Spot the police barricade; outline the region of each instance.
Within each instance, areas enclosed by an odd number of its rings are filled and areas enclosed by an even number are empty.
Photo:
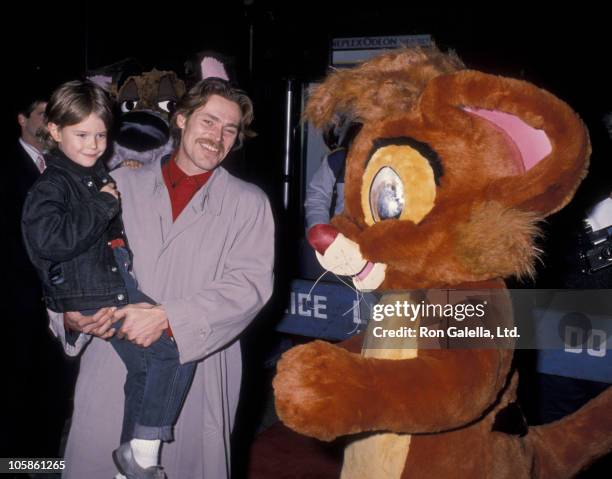
[[[371,294],[364,295],[351,290],[348,286],[341,283],[329,282],[320,282],[298,279],[292,281],[288,306],[282,319],[277,325],[277,331],[287,333],[328,340],[343,340],[362,331],[367,323],[368,314],[366,312],[374,300]]]
[[[612,290],[558,290],[548,292],[546,306],[536,305],[532,310],[532,316],[535,323],[538,353],[537,358],[537,370],[542,373],[593,381],[612,383],[612,317],[610,313],[612,306]],[[561,338],[560,344],[550,344],[550,338]]]

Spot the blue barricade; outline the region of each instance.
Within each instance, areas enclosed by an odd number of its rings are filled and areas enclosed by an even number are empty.
[[[346,285],[340,283],[320,282],[313,287],[315,281],[299,280],[292,280],[289,304],[282,319],[276,329],[281,332],[331,340],[344,340],[361,331],[367,322],[364,318],[368,316],[360,313],[367,307],[366,301],[371,301],[368,296],[358,295]]]
[[[542,349],[538,351],[537,370],[542,373],[551,374],[594,381],[612,383],[612,349],[610,349],[610,318],[589,314],[588,315],[567,310],[543,309],[536,308],[533,312],[536,325],[536,333],[538,338],[547,338],[557,335],[564,339],[562,347],[551,349]]]

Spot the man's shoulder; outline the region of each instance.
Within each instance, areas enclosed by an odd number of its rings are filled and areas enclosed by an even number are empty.
[[[26,158],[26,157],[31,160],[31,158],[21,143],[22,142],[18,140],[14,142],[13,147],[13,154],[21,157]]]
[[[39,175],[38,171],[33,160],[18,140],[14,142],[10,151],[10,160],[6,164],[7,171],[9,174],[17,174],[21,175],[26,174],[35,177]]]
[[[266,194],[259,186],[241,179],[228,172],[227,170],[223,169],[222,172],[227,177],[226,182],[227,192],[237,198],[250,200],[249,199],[268,202],[268,198]]]

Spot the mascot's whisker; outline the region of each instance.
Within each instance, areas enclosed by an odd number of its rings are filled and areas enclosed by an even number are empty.
[[[335,275],[338,280],[347,286],[354,291],[358,292],[357,291],[354,287],[351,286],[334,273],[329,269],[325,269],[323,273],[318,277],[310,289],[307,297],[307,301],[310,301],[311,297],[311,293],[312,293],[314,289],[325,275],[329,273],[331,273]],[[334,269],[342,265],[334,265],[333,267]]]
[[[315,281],[309,291],[307,297],[307,301],[310,302],[312,294],[318,283],[322,280],[324,276],[330,273],[334,274],[338,281],[350,289],[355,292],[356,302],[353,306],[342,314],[343,317],[355,310],[355,308],[359,308],[362,302],[365,302],[368,307],[372,306],[366,300],[364,294],[342,278],[329,270],[325,270]],[[357,331],[359,324],[357,324],[356,328],[352,331],[348,333],[349,336],[353,334]]]
[[[325,270],[316,280],[310,289],[307,296],[307,301],[310,301],[311,299],[311,295],[314,289],[325,275],[331,272],[329,270]]]

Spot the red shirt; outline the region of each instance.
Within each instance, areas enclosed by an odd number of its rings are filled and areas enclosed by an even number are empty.
[[[169,193],[172,207],[173,220],[174,222],[193,197],[198,190],[206,183],[212,174],[212,171],[205,172],[197,175],[189,176],[179,168],[174,156],[166,162],[162,168],[163,177]]]
[[[174,222],[196,193],[208,180],[212,176],[212,171],[205,172],[197,175],[189,176],[177,166],[175,159],[175,154],[162,166],[162,173],[170,198]],[[168,336],[173,337],[172,331],[169,326],[167,330]]]

